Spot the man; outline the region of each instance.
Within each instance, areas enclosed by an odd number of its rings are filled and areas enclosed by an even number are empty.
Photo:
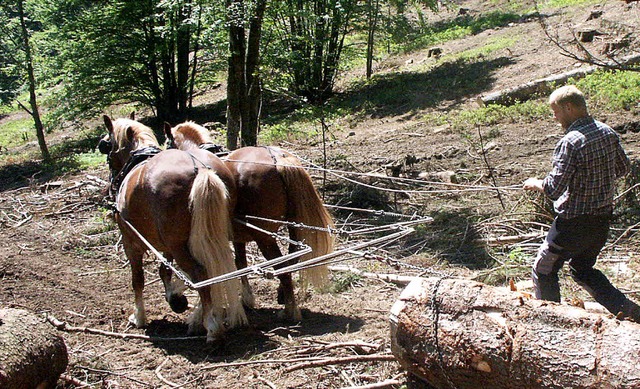
[[[621,146],[618,135],[607,125],[593,119],[589,114],[583,93],[574,86],[564,86],[553,92],[548,100],[555,117],[567,134],[557,143],[553,156],[552,170],[544,179],[530,178],[524,182],[523,189],[542,192],[553,200],[557,215],[544,242],[539,250],[533,266],[532,276],[536,298],[560,302],[560,293],[558,274],[564,263],[568,261],[571,277],[612,314],[640,322],[640,307],[628,299],[612,285],[603,273],[593,268],[597,257],[606,242],[613,209],[613,200],[616,188],[615,181],[629,172],[630,162]]]

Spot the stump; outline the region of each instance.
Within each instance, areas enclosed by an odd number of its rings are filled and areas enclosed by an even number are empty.
[[[46,321],[24,310],[12,309],[0,309],[0,388],[55,388],[58,378],[66,369],[68,362],[68,356],[66,346],[62,338],[58,336],[55,329],[46,323]]]
[[[436,388],[564,388],[569,387],[592,388],[640,388],[640,324],[616,320],[613,316],[587,312],[581,308],[525,298],[522,294],[466,280],[419,278],[409,284],[393,307],[391,313],[391,340],[393,353],[404,368]]]

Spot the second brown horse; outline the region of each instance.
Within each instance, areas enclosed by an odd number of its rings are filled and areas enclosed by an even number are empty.
[[[300,261],[321,256],[332,252],[334,247],[334,238],[330,231],[334,224],[314,186],[311,178],[296,157],[290,153],[277,147],[243,147],[232,152],[225,158],[225,163],[234,176],[238,194],[236,208],[234,214],[237,219],[248,219],[251,224],[275,234],[282,224],[274,221],[292,222],[287,225],[290,239],[304,243],[313,248],[311,252],[300,257]],[[247,266],[246,244],[254,241],[267,260],[283,256],[274,235],[251,228],[236,221],[233,225],[233,242],[236,258],[236,264],[239,269]],[[192,122],[187,122],[172,128],[167,124],[164,129],[168,140],[181,150],[188,150],[212,143],[206,129]],[[301,321],[301,312],[295,298],[294,287],[291,273],[279,275],[278,302],[284,305],[284,318],[293,321]],[[328,270],[325,264],[302,271],[303,286],[308,281],[316,286],[322,286],[328,278]],[[254,299],[246,276],[243,280],[243,302],[251,308],[254,304]],[[288,251],[297,250],[291,244]],[[304,227],[296,227],[291,223],[297,223]],[[255,216],[269,221],[250,218]]]

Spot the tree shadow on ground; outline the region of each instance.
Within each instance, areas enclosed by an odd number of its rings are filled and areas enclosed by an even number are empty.
[[[434,221],[418,229],[406,244],[411,247],[415,246],[417,242],[421,242],[426,251],[437,253],[438,259],[444,260],[449,264],[466,267],[471,270],[487,269],[493,266],[494,262],[482,241],[482,236],[475,221],[480,218],[475,209],[464,209],[453,211],[437,211],[430,215]]]
[[[461,59],[451,62],[445,62],[430,71],[420,72],[388,73],[376,76],[361,87],[355,87],[353,91],[347,92],[339,96],[337,106],[377,118],[401,115],[428,108],[434,108],[447,101],[459,102],[490,89],[496,80],[492,72],[501,67],[510,65],[514,63],[512,59],[504,57],[482,61],[472,61]]]
[[[46,163],[39,159],[39,155],[30,159],[30,160],[7,164],[0,167],[0,192],[4,192],[10,190],[31,185],[39,185],[55,179],[64,175],[82,170],[81,164],[76,157],[78,154],[92,152],[96,147],[101,136],[98,130],[91,132],[80,138],[64,141],[54,147],[50,148],[51,161]]]
[[[224,339],[210,344],[206,343],[204,337],[192,340],[178,341],[155,341],[156,346],[166,350],[168,354],[179,354],[190,360],[192,363],[229,361],[241,358],[246,359],[251,355],[258,354],[281,347],[280,343],[272,339],[273,335],[298,337],[299,336],[316,336],[331,333],[341,333],[358,331],[364,323],[362,319],[347,316],[326,314],[302,309],[303,321],[297,325],[278,319],[278,310],[274,309],[261,308],[246,311],[250,323],[248,327],[235,329],[226,333]],[[151,321],[145,335],[157,337],[182,337],[187,331],[187,324],[162,320]]]

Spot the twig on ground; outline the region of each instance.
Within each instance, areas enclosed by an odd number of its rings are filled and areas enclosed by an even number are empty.
[[[91,384],[87,382],[82,381],[71,376],[64,374],[60,375],[60,379],[66,383],[73,385],[76,387],[87,387],[91,386]]]
[[[46,320],[59,330],[69,332],[82,332],[92,334],[118,338],[126,340],[131,339],[136,339],[154,342],[161,341],[175,341],[196,340],[205,339],[205,336],[183,337],[154,337],[141,334],[119,333],[86,327],[77,327],[69,325],[65,322],[60,321],[51,315],[47,315]]]
[[[377,273],[365,272],[356,268],[347,266],[330,266],[329,269],[333,271],[348,271],[361,276],[367,278],[377,279],[403,286],[408,284],[410,282],[416,277],[412,276],[406,276],[391,274],[381,274]]]
[[[321,357],[309,357],[307,358],[281,359],[256,360],[252,361],[237,362],[223,363],[207,366],[200,368],[200,370],[210,370],[219,368],[234,367],[245,366],[257,364],[285,364],[304,361],[320,361],[325,359]]]
[[[400,385],[401,383],[400,381],[392,379],[388,379],[386,380],[381,382],[359,386],[354,386],[343,388],[344,389],[370,389],[387,388]]]
[[[169,359],[170,358],[165,358],[161,364],[155,369],[155,375],[164,383],[168,385],[173,388],[176,388],[182,386],[182,385],[177,384],[170,381],[163,377],[161,373],[161,370],[163,366]]]
[[[330,365],[339,364],[344,364],[356,362],[386,361],[395,361],[395,357],[390,354],[376,354],[372,355],[362,355],[345,357],[331,358],[325,358],[318,360],[312,360],[294,365],[285,369],[284,372],[289,373],[296,370]]]
[[[254,372],[254,378],[255,378],[263,383],[272,389],[277,389],[277,386],[265,378],[261,376],[256,372]]]
[[[76,365],[75,367],[91,372],[111,375],[121,377],[140,384],[148,387],[152,387],[154,386],[148,383],[128,376],[126,374],[120,373],[115,372],[107,370],[99,369],[92,368],[80,365]]]

